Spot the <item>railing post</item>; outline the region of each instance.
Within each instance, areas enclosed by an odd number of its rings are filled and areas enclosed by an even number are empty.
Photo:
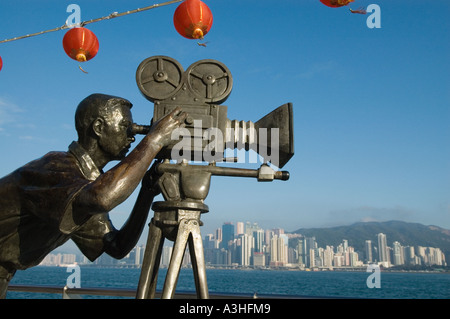
[[[68,291],[68,285],[64,286],[62,296],[63,299],[84,299],[78,294],[73,294]]]

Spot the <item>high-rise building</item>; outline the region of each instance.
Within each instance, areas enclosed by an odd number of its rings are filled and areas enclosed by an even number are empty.
[[[63,254],[62,257],[62,263],[65,264],[71,264],[75,263],[76,259],[76,255],[74,254]]]
[[[388,263],[389,261],[389,253],[387,244],[386,235],[382,233],[380,233],[377,235],[378,241],[378,248],[379,262]]]
[[[247,266],[251,265],[251,259],[253,251],[253,237],[247,234],[241,234],[240,236],[239,234],[240,246],[240,265]]]
[[[234,239],[234,226],[232,223],[228,222],[229,223],[224,223],[222,226],[222,240],[220,248],[228,249],[228,245],[229,241],[233,241]]]
[[[349,253],[350,255],[350,266],[354,267],[359,266],[359,258],[358,253],[353,250]]]
[[[410,264],[416,264],[416,258],[413,246],[407,246],[409,247],[405,247],[405,263]]]
[[[306,238],[307,248],[308,251],[312,249],[313,250],[315,250],[317,248],[317,244],[314,236],[312,237],[310,237]]]
[[[214,249],[215,247],[215,240],[213,235],[212,234],[208,234],[204,236],[203,245],[204,249]]]
[[[297,247],[298,255],[298,262],[300,266],[305,266],[307,265],[308,257],[307,243],[306,238],[300,238],[298,241]]]
[[[253,231],[252,235],[254,239],[254,251],[257,252],[263,252],[264,244],[264,230],[262,229],[258,229],[254,231]]]
[[[129,263],[132,264],[137,265],[141,265],[143,260],[143,258],[145,251],[145,246],[141,245],[137,245],[130,253],[130,258]]]
[[[265,266],[265,258],[264,253],[260,252],[254,252],[253,255],[253,264],[254,266],[263,267]]]
[[[278,241],[279,249],[279,259],[283,264],[287,264],[288,262],[288,236],[284,233],[279,235],[279,243]]]
[[[278,237],[277,235],[273,235],[270,242],[270,262],[273,263],[279,261],[277,260],[278,254],[278,244],[277,246]]]
[[[327,245],[325,250],[323,252],[323,267],[332,267],[333,263],[334,254],[333,251],[333,247]]]
[[[396,265],[402,265],[405,263],[404,260],[404,253],[402,245],[397,241],[396,240],[393,244],[393,264]]]
[[[316,266],[315,254],[315,250],[313,249],[309,249],[309,259],[308,257],[309,264],[307,266],[310,268],[312,268]]]
[[[221,228],[217,228],[215,232],[215,237],[216,241],[221,242],[222,240],[222,230]]]
[[[367,263],[371,263],[373,262],[372,245],[372,241],[370,240],[366,240],[365,243],[365,258]]]
[[[244,233],[245,232],[244,227],[244,223],[242,222],[237,222],[236,225],[236,236],[237,236]]]
[[[164,246],[162,250],[161,259],[160,264],[161,262],[161,266],[165,267],[169,266],[172,253],[173,247],[171,246]]]
[[[316,254],[317,244],[315,240],[315,237],[301,237],[303,238],[299,238],[297,246],[298,256],[298,263],[306,267],[314,267]]]
[[[271,240],[270,246],[270,250],[271,260],[270,258],[271,265],[278,266],[284,266],[288,261],[288,247],[287,243],[288,237],[284,234],[280,234],[279,236],[275,235],[273,237]]]
[[[268,246],[270,246],[271,240],[273,238],[274,234],[273,230],[267,229],[265,231],[265,244]]]
[[[343,243],[343,248],[344,252],[348,251],[348,240],[344,239],[343,240],[342,245]]]

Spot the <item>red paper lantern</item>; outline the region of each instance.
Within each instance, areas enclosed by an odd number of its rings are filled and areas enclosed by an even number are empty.
[[[79,62],[85,62],[95,57],[98,52],[99,48],[99,43],[97,38],[95,34],[91,31],[83,27],[73,28],[66,33],[63,39],[63,47],[67,55],[71,58]]]
[[[0,57],[0,72],[3,66],[3,64],[1,56]]]
[[[325,5],[331,7],[340,7],[345,6],[352,2],[354,2],[354,0],[319,0]]]
[[[202,39],[208,33],[211,28],[213,21],[213,16],[210,9],[206,4],[199,0],[186,0],[179,5],[175,11],[173,19],[174,21],[174,25],[178,33],[184,37],[190,39]]]

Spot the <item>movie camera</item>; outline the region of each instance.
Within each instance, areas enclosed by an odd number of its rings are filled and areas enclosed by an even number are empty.
[[[207,286],[202,240],[199,228],[202,224],[200,215],[209,211],[208,206],[203,203],[209,192],[211,176],[255,177],[258,181],[289,180],[289,172],[274,170],[268,163],[279,168],[283,167],[294,154],[293,129],[293,107],[291,103],[282,105],[256,122],[232,120],[227,118],[227,106],[221,105],[228,97],[232,91],[233,81],[230,70],[221,62],[209,59],[201,60],[194,63],[185,71],[179,62],[167,56],[153,56],[142,61],[136,71],[136,81],[139,89],[146,99],[154,103],[153,122],[158,120],[178,107],[188,114],[184,127],[177,130],[172,137],[172,143],[163,149],[156,157],[163,161],[155,168],[160,175],[158,183],[165,201],[153,202],[154,216],[149,225],[149,234],[138,287],[137,298],[154,298],[158,272],[164,238],[174,241],[173,251],[161,298],[173,298],[181,265],[187,245],[189,246],[198,298],[209,298]],[[229,167],[218,167],[216,163],[230,160],[224,157],[225,149],[238,149],[253,150],[263,158],[265,163],[257,170]],[[133,134],[147,134],[150,126],[133,124]],[[191,165],[191,161],[208,163],[208,165]]]

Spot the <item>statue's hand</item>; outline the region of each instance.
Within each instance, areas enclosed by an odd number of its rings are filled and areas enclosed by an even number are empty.
[[[156,160],[151,167],[145,174],[142,180],[142,187],[147,190],[152,194],[156,197],[161,191],[158,185],[158,181],[160,177],[156,170],[157,165],[161,162],[157,160]]]
[[[158,135],[159,141],[163,147],[168,145],[171,141],[172,132],[178,128],[184,127],[185,123],[185,119],[187,118],[187,113],[183,111],[178,107],[152,125],[150,132]]]

